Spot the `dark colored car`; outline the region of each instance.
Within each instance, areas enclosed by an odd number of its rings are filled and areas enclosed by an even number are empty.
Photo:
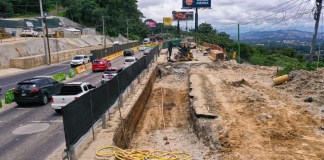
[[[18,105],[22,105],[28,103],[36,103],[47,104],[52,96],[60,92],[61,89],[64,83],[60,83],[54,80],[50,77],[34,77],[36,78],[32,78],[24,80],[18,83],[15,89],[14,90],[14,100]]]
[[[92,68],[93,72],[99,71],[103,71],[109,68],[110,66],[111,68],[111,62],[103,59],[96,59],[98,60],[94,60],[92,64]]]
[[[123,55],[126,56],[133,56],[134,55],[134,51],[130,49],[126,49],[125,51],[124,49]]]

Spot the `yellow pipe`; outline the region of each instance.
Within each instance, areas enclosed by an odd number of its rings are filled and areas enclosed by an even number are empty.
[[[282,84],[287,81],[289,80],[289,76],[286,74],[287,75],[280,76],[273,79],[274,85],[278,85]]]

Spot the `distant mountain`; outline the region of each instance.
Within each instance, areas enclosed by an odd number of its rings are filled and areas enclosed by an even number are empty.
[[[258,40],[263,41],[283,41],[292,40],[299,41],[310,42],[313,36],[313,33],[311,32],[302,31],[298,30],[291,31],[283,30],[278,30],[276,31],[253,31],[241,34],[241,40],[244,41],[248,42],[249,41],[254,41]],[[318,39],[320,40],[324,40],[324,33],[318,33]],[[233,39],[236,39],[236,37],[233,37]]]

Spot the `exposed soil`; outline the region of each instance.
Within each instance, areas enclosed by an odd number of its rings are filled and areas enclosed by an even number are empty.
[[[212,155],[212,151],[201,142],[199,140],[196,136],[191,126],[191,122],[189,102],[188,70],[187,69],[188,65],[185,65],[178,68],[161,68],[162,72],[162,79],[158,79],[155,84],[150,98],[143,114],[143,116],[139,123],[135,134],[129,148],[143,148],[153,150],[161,150],[177,152],[183,151],[192,155],[194,159],[214,159],[217,157]],[[163,103],[163,112],[162,109],[162,101]]]
[[[272,86],[272,80],[277,68],[253,66],[245,64],[241,65],[230,62],[223,63],[186,65],[162,66],[162,79],[157,80],[150,98],[129,148],[141,148],[172,151],[184,151],[192,154],[193,159],[320,159],[324,159],[324,115],[323,102],[324,95],[323,84],[324,70],[314,72],[298,71],[294,79],[280,86]],[[200,89],[205,101],[205,105],[211,112],[219,114],[216,119],[195,117],[190,107],[189,92],[189,77],[193,75],[198,75],[201,81]],[[312,96],[312,101],[303,101]],[[163,113],[162,109],[162,96],[163,98]]]

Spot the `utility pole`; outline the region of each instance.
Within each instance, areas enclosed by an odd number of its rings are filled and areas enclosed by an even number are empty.
[[[316,9],[314,15],[314,20],[316,20],[315,26],[315,30],[314,32],[312,41],[311,46],[310,54],[308,64],[311,64],[313,61],[313,57],[315,53],[315,45],[317,38],[318,29],[320,18],[322,7],[322,0],[316,0]]]
[[[198,29],[198,7],[196,7],[195,20],[195,30],[197,33]]]
[[[127,42],[129,42],[129,32],[128,21],[133,20],[131,19],[126,19],[127,25]]]
[[[43,39],[44,43],[45,55],[45,61],[48,66],[49,64],[48,53],[46,43],[45,32],[44,34],[45,29],[45,25],[43,19],[44,17],[42,4],[42,0],[39,0],[40,6],[41,17],[42,21],[41,19],[42,27]]]
[[[106,47],[106,40],[105,27],[105,19],[104,18],[106,17],[102,16],[103,26],[103,37],[104,43],[103,41],[104,45],[104,50]]]
[[[238,57],[237,57],[239,64],[240,62],[240,26],[238,23]]]
[[[51,60],[50,49],[49,40],[48,31],[48,27],[46,18],[47,14],[45,14],[44,19],[43,18],[46,30],[46,34],[47,44],[48,50],[49,64],[51,64]]]

